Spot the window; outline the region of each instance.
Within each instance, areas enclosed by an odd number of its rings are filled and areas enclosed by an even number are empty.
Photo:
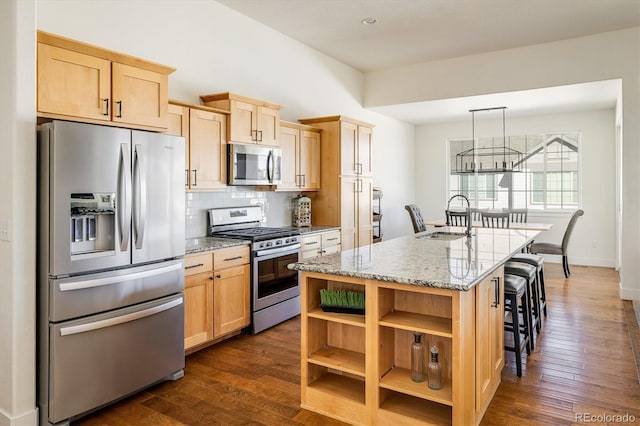
[[[552,210],[578,207],[580,198],[579,183],[579,133],[567,133],[563,134],[543,134],[508,137],[508,146],[523,153],[521,172],[497,173],[451,174],[449,184],[449,195],[462,194],[468,197],[472,206],[480,208],[525,208],[541,210]],[[468,140],[449,140],[450,164],[455,164],[455,155],[461,149],[468,149],[472,141]],[[478,145],[483,145],[479,140]]]

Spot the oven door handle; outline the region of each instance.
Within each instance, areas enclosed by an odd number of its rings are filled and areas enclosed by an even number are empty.
[[[263,250],[258,250],[254,252],[255,257],[267,256],[268,255],[285,252],[289,251],[294,252],[298,251],[301,246],[298,242],[297,244],[286,246],[285,247],[271,248]]]

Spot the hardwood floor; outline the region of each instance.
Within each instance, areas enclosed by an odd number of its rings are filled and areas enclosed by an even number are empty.
[[[640,424],[640,383],[633,355],[625,306],[618,296],[618,275],[613,269],[571,266],[571,278],[565,280],[560,264],[547,264],[545,269],[548,306],[548,317],[532,354],[523,361],[523,377],[516,377],[514,353],[506,352],[506,364],[502,374],[502,382],[482,421],[482,425],[579,424],[582,416],[621,415],[635,416],[634,424]],[[300,398],[300,362],[299,319],[295,318],[255,336],[241,335],[188,356],[183,379],[158,385],[77,421],[74,425],[114,426],[135,425],[239,425],[256,424],[279,425],[338,425],[343,423],[299,408]],[[609,418],[609,424],[616,424],[615,418]]]

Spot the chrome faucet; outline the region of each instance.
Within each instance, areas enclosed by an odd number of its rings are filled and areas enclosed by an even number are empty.
[[[466,214],[467,212],[466,219],[466,224],[467,228],[465,233],[467,237],[471,237],[471,208],[469,199],[465,195],[461,194],[456,194],[451,197],[448,201],[446,211],[449,211],[450,204],[453,199],[460,197],[466,200],[467,205]],[[446,224],[448,226],[450,225],[449,220],[449,216],[447,213]]]

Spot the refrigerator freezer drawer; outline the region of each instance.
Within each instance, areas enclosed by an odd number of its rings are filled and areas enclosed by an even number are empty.
[[[178,259],[160,263],[106,272],[49,281],[49,321],[57,322],[124,307],[183,291],[184,283],[183,263],[182,259]]]
[[[148,386],[184,368],[183,294],[178,294],[107,313],[67,322],[50,325],[49,382],[48,421],[55,423],[74,417],[101,406]]]

